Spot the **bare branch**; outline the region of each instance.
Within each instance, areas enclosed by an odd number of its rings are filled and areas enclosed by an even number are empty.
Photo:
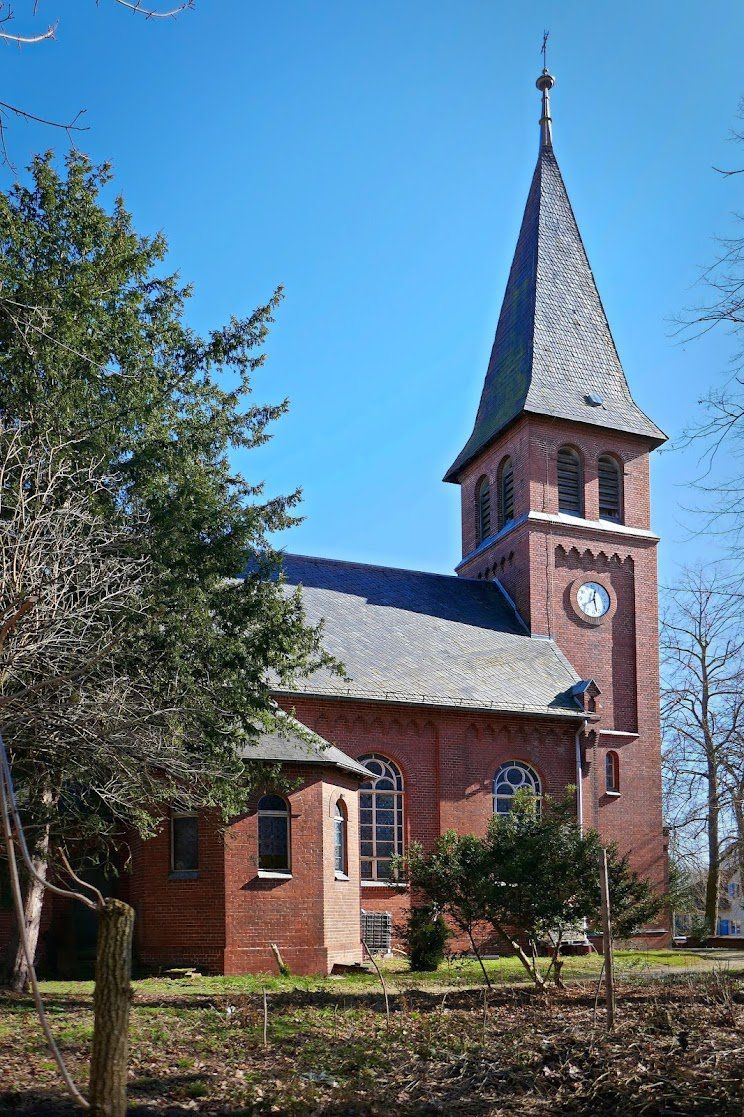
[[[115,0],[116,3],[125,8],[148,19],[163,18],[167,19],[175,17],[187,10],[193,10],[194,6],[194,0],[187,0],[175,8],[164,11],[160,11],[147,7],[138,0],[132,3],[127,0]]]

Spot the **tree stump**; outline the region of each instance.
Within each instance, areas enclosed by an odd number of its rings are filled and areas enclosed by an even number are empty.
[[[127,1104],[128,1032],[131,996],[131,969],[133,933],[135,913],[130,906],[116,899],[108,898],[99,914],[94,1000],[94,1024],[89,1093],[91,1114],[101,1117],[125,1117]]]

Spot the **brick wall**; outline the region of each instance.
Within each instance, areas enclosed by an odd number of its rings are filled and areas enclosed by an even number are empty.
[[[170,872],[170,834],[166,820],[155,838],[132,843],[132,870],[125,887],[137,913],[137,950],[140,961],[149,966],[197,965],[212,973],[277,972],[270,943],[277,943],[285,962],[295,974],[328,973],[336,962],[360,962],[357,779],[333,768],[305,766],[285,769],[289,780],[300,784],[290,792],[291,877],[282,880],[258,875],[256,798],[250,810],[225,828],[213,812],[200,816],[198,874],[187,880]],[[330,806],[342,795],[348,814],[348,881],[336,881],[334,873],[333,820]]]
[[[524,415],[461,476],[464,558],[457,572],[466,577],[498,578],[518,607],[532,633],[553,637],[581,677],[594,679],[599,687],[600,732],[589,738],[585,752],[584,785],[587,823],[631,853],[633,865],[661,887],[666,886],[666,849],[662,823],[659,706],[659,662],[656,539],[650,535],[650,484],[648,442],[641,438],[566,422]],[[495,487],[499,464],[507,453],[513,458],[515,481],[515,524],[475,553],[475,489],[481,476],[487,475]],[[580,520],[558,515],[557,452],[565,444],[577,449],[583,463],[584,515]],[[622,467],[623,525],[599,521],[597,458],[611,452]],[[598,626],[581,620],[571,604],[571,586],[576,579],[601,581],[609,588],[616,609]],[[617,750],[620,768],[620,797],[606,795],[604,760],[609,749]]]
[[[567,785],[575,783],[574,739],[576,723],[559,723],[553,719],[502,715],[325,698],[298,697],[284,704],[304,723],[354,758],[370,752],[379,752],[396,762],[404,777],[404,832],[406,845],[415,840],[429,848],[439,834],[450,827],[462,832],[484,833],[492,813],[492,783],[495,770],[506,760],[521,759],[534,766],[547,793],[560,797]],[[397,925],[404,920],[409,904],[407,889],[361,883],[361,907],[367,910],[391,912]]]

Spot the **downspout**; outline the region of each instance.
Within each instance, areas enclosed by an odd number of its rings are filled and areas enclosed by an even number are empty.
[[[581,750],[581,734],[585,730],[586,722],[576,731],[575,738],[576,791],[577,797],[577,820],[580,833],[583,833],[583,800],[582,779],[583,773],[582,769]]]

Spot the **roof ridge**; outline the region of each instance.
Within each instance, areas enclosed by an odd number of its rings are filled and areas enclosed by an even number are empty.
[[[454,583],[466,583],[491,584],[487,580],[438,572],[421,570],[414,568],[391,566],[378,563],[369,563],[358,560],[349,560],[294,552],[280,551],[279,554],[284,557],[312,560],[337,565],[361,567],[367,569],[374,569],[399,573],[417,574],[422,576],[446,579]]]

